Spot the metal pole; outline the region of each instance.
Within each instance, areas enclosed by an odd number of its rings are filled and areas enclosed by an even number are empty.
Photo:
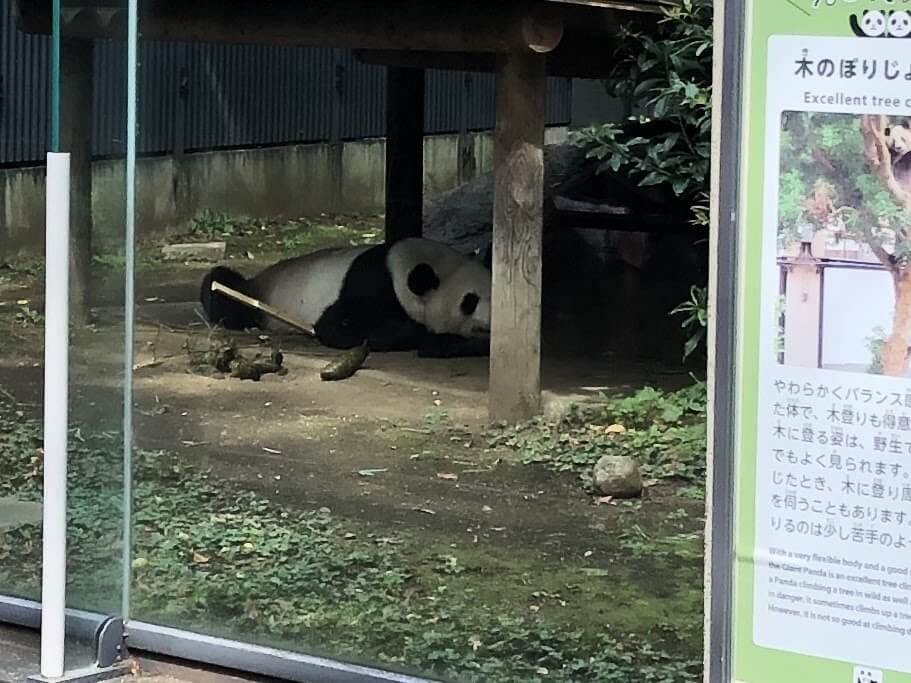
[[[125,274],[124,328],[125,336],[124,362],[123,449],[123,508],[122,593],[121,617],[126,621],[131,615],[131,590],[133,477],[132,462],[133,436],[133,378],[135,314],[135,217],[136,211],[137,107],[138,35],[138,0],[129,0],[128,6],[127,67],[127,139],[125,205]]]
[[[41,655],[40,673],[47,678],[60,678],[64,671],[66,568],[67,458],[68,432],[68,355],[69,333],[69,226],[70,155],[66,153],[48,153],[46,189],[46,254],[44,420],[44,472]]]

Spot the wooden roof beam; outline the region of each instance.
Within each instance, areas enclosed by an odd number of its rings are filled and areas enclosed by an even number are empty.
[[[356,50],[355,54],[357,59],[363,63],[390,67],[417,68],[484,73],[494,73],[496,69],[496,55],[477,53],[389,50]],[[612,45],[607,41],[603,41],[603,48],[596,53],[570,50],[553,52],[546,56],[546,76],[572,78],[603,79],[609,75],[614,65],[612,58]]]
[[[372,49],[502,53],[515,51],[550,52],[560,43],[563,35],[563,13],[557,5],[526,0],[493,3],[484,9],[482,22],[476,6],[439,0],[400,0],[396,2],[351,4],[332,0],[272,0],[260,3],[227,2],[223,0],[164,0],[142,3],[140,10],[140,33],[143,40],[183,42],[202,42]],[[127,23],[127,9],[98,6],[90,0],[80,4],[68,3],[63,13],[62,32],[69,38],[125,38]],[[51,29],[50,3],[45,0],[17,0],[20,30],[30,33],[48,34]]]

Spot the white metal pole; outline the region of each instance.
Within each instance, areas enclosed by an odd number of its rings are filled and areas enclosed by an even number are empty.
[[[42,572],[41,673],[44,678],[60,678],[64,672],[66,561],[68,406],[69,284],[70,178],[70,155],[66,153],[48,153],[47,157],[46,210],[44,433],[43,559]]]

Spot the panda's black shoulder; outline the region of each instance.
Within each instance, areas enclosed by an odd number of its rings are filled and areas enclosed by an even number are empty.
[[[384,244],[378,244],[368,248],[356,256],[346,272],[339,296],[342,300],[355,298],[378,299],[383,302],[397,302],[393,284],[393,280],[387,264],[388,246]]]

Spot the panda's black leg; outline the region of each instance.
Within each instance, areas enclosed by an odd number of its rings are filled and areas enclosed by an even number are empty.
[[[489,339],[466,338],[457,335],[445,334],[427,334],[418,350],[418,357],[427,358],[485,357],[489,355]]]
[[[371,350],[379,352],[409,351],[418,349],[426,335],[426,328],[404,316],[394,316],[386,319],[376,324],[371,330],[368,340],[368,344]]]
[[[384,307],[373,299],[359,298],[335,303],[326,310],[314,327],[318,339],[323,345],[339,349],[348,349],[359,345],[366,341],[371,351],[380,352],[416,350],[426,333],[426,329],[398,311]]]
[[[325,346],[343,350],[353,348],[363,343],[369,335],[370,329],[364,323],[363,315],[359,314],[362,309],[358,306],[353,306],[348,302],[337,302],[328,308],[313,327],[319,342]]]

